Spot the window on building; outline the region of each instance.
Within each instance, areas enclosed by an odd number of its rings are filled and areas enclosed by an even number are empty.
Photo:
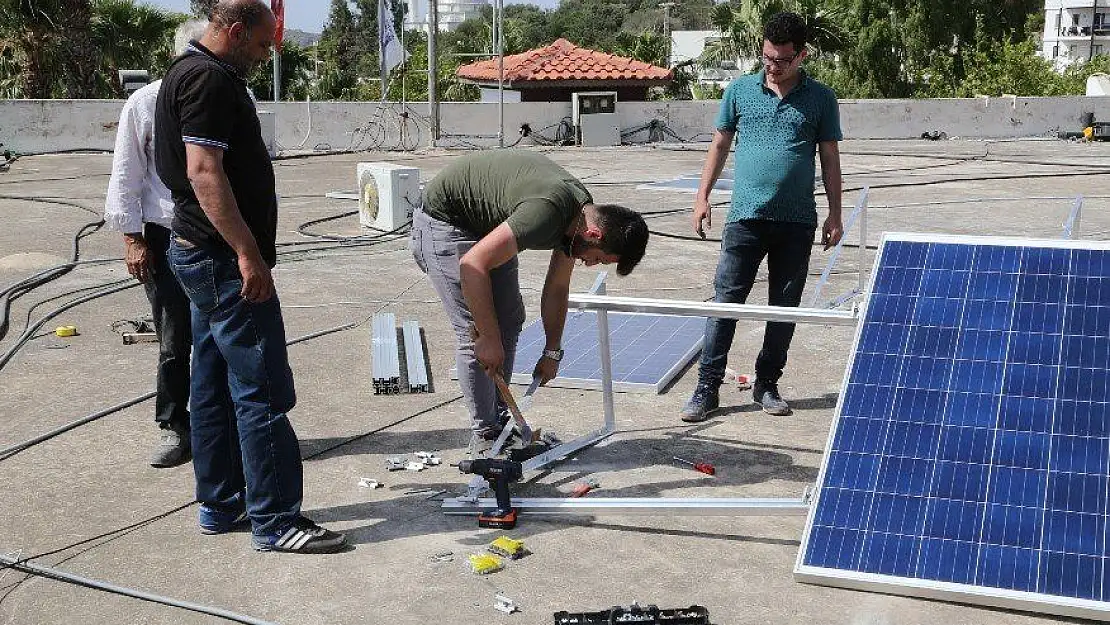
[[[1069,45],[1068,48],[1068,56],[1071,57],[1075,57],[1077,49],[1075,45]]]
[[[1100,28],[1104,23],[1105,17],[1105,13],[1096,13],[1094,16],[1094,21],[1093,23],[1095,28]]]
[[[1054,59],[1058,57],[1059,55],[1059,46],[1055,44],[1052,48],[1052,58]]]
[[[1074,26],[1078,26],[1080,22],[1080,18],[1079,14],[1077,14],[1073,13],[1072,15],[1071,13],[1072,21],[1072,25]]]
[[[1093,46],[1093,56],[1098,56],[1102,54],[1103,54],[1103,45],[1099,44],[1097,44]]]

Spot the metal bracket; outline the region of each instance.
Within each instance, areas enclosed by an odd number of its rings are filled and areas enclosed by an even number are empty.
[[[837,264],[847,236],[858,220],[859,224],[858,273],[856,290],[852,293],[862,293],[864,289],[865,258],[867,241],[867,209],[869,193],[869,186],[865,186],[862,190],[853,210],[844,224],[842,235],[840,240],[833,249],[832,253],[816,285],[814,293],[811,299],[811,306],[817,307],[823,290],[833,269]]]
[[[1080,195],[1075,198],[1073,206],[1066,221],[1063,229],[1062,238],[1072,240],[1077,238],[1079,230],[1082,210],[1084,202],[1084,197]]]
[[[519,608],[514,601],[500,593],[495,594],[495,601],[494,608],[506,614],[511,614],[519,610]]]
[[[124,332],[122,335],[122,340],[124,345],[128,345],[146,342],[158,342],[159,338],[156,332]]]

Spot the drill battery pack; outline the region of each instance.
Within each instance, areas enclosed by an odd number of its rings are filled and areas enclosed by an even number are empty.
[[[508,513],[500,516],[495,516],[501,510],[486,510],[480,513],[479,518],[479,527],[493,529],[511,529],[515,528],[517,519],[517,508],[511,508]]]

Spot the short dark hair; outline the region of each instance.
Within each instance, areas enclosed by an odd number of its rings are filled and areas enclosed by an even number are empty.
[[[235,23],[242,23],[248,31],[263,23],[267,15],[271,12],[269,7],[260,0],[221,0],[212,7],[209,14],[210,21],[227,29]]]
[[[782,12],[773,16],[766,24],[764,30],[764,40],[768,41],[774,45],[784,45],[788,43],[793,43],[796,54],[805,49],[807,41],[807,26],[805,20],[799,14],[791,12]]]
[[[640,214],[626,207],[610,204],[594,205],[597,222],[603,233],[599,245],[604,253],[620,256],[617,266],[617,274],[624,277],[631,272],[644,256],[649,235],[646,223]]]

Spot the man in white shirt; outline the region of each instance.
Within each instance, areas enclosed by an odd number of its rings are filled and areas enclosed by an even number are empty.
[[[189,301],[166,262],[174,204],[170,193],[157,174],[154,159],[154,129],[155,107],[161,80],[140,88],[129,97],[121,113],[116,138],[112,170],[107,193],[104,218],[108,228],[122,233],[125,244],[125,260],[129,273],[143,283],[150,305],[160,344],[157,377],[155,419],[161,430],[161,437],[149,464],[155,467],[172,467],[188,462],[191,456],[189,413],[191,331]],[[207,24],[203,20],[191,20],[182,24],[175,33],[175,55],[183,54],[190,40],[201,36]]]

